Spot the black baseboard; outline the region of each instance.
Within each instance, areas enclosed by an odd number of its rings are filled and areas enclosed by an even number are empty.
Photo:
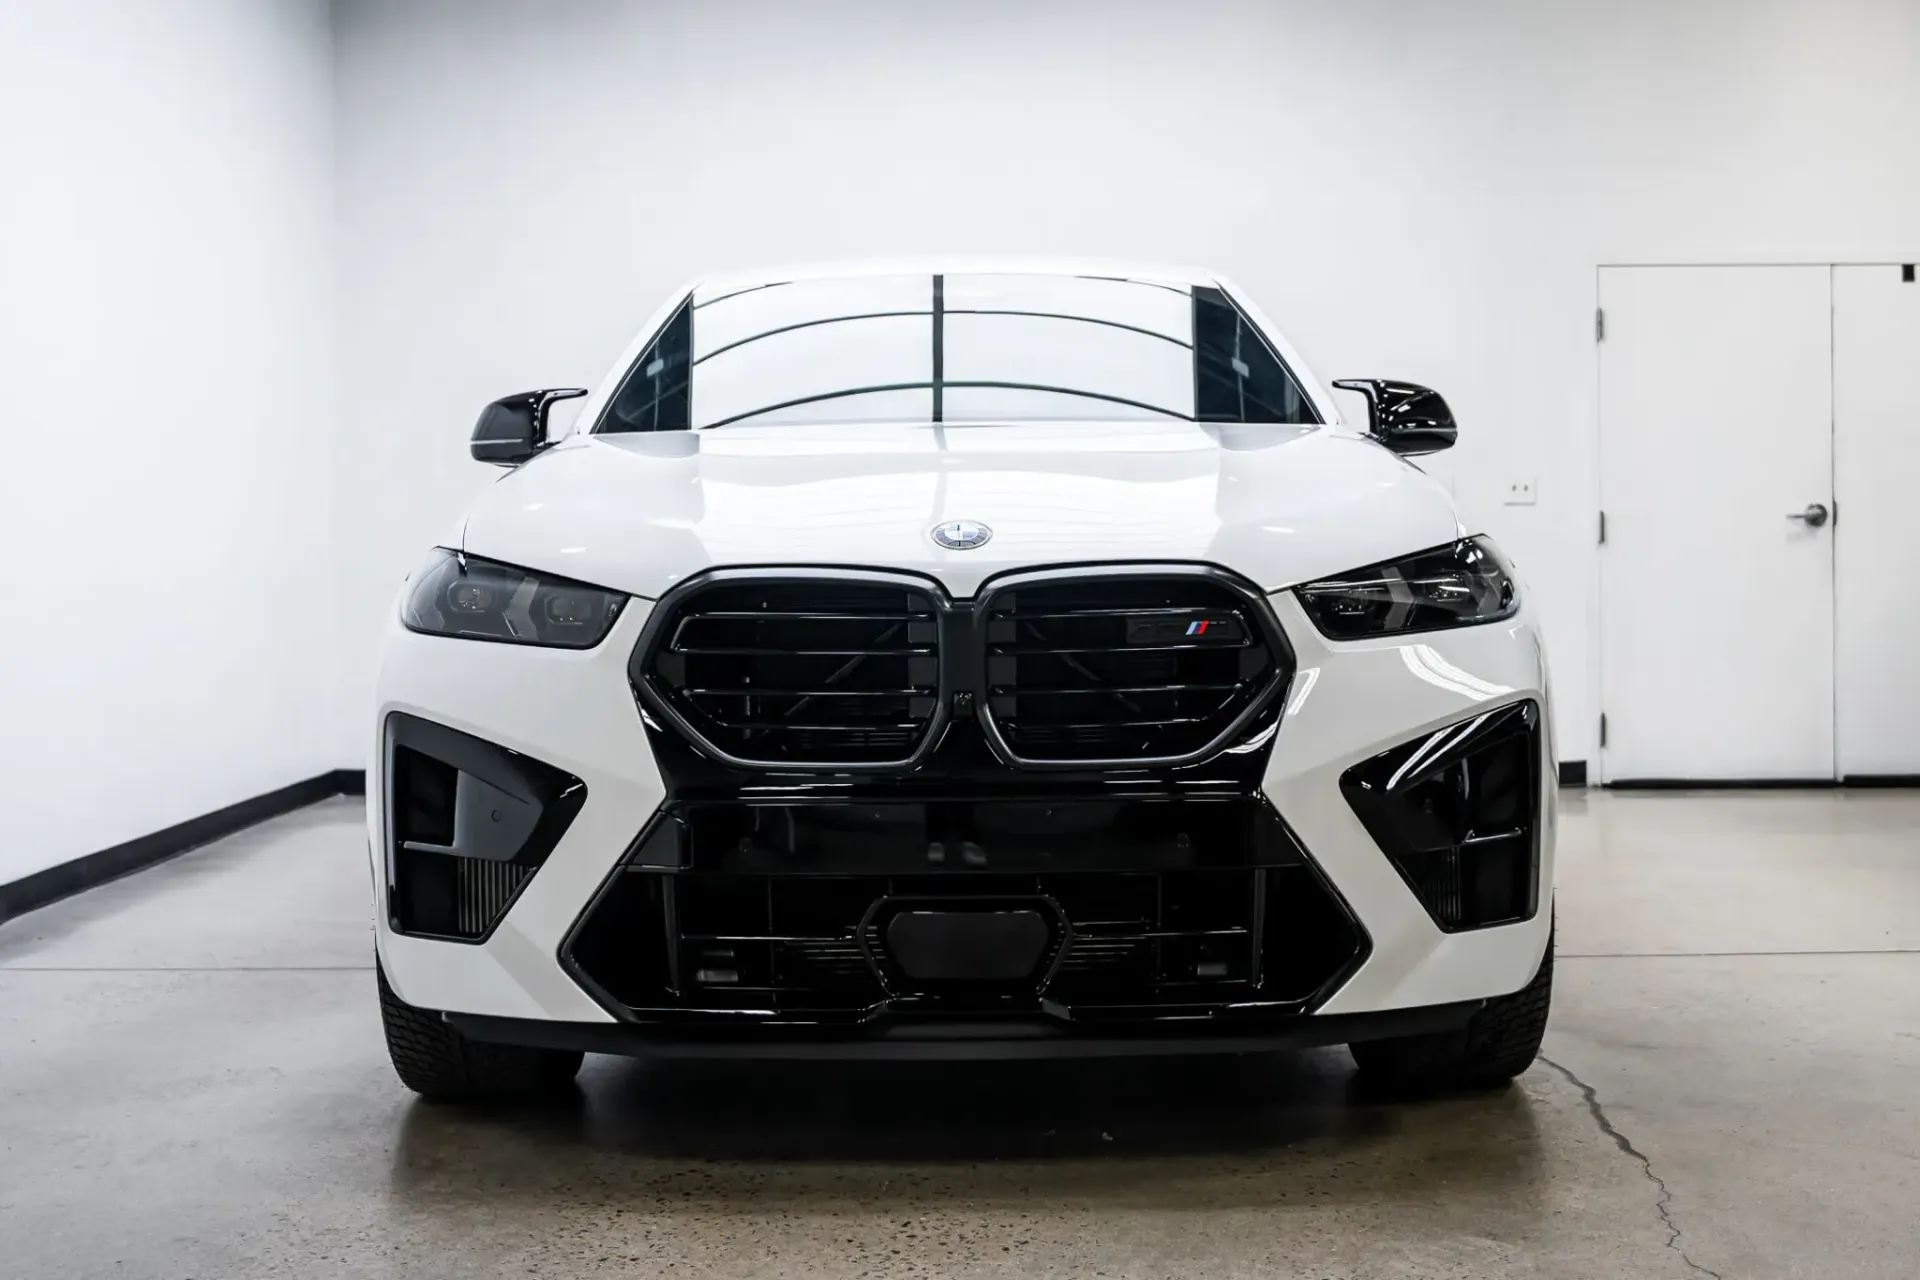
[[[1588,785],[1588,765],[1586,760],[1559,761],[1559,785],[1565,787],[1583,787]]]
[[[364,770],[334,770],[186,821],[154,833],[50,867],[17,880],[0,885],[0,922],[161,862],[265,820],[339,794],[365,794]]]
[[[1609,781],[1606,785],[1609,790],[1765,790],[1830,789],[1836,785],[1832,779],[1699,779],[1648,778],[1644,779],[1624,779]]]
[[[1829,778],[1789,779],[1630,779],[1607,782],[1605,786],[1611,790],[1823,790],[1854,788],[1897,788],[1920,787],[1920,775],[1849,775],[1837,780]]]

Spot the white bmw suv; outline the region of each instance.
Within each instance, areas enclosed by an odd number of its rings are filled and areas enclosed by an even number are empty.
[[[1544,652],[1523,591],[1493,543],[1460,523],[1445,489],[1406,459],[1453,443],[1453,416],[1434,391],[1385,379],[1334,384],[1365,396],[1368,429],[1343,428],[1332,400],[1245,296],[1208,273],[948,265],[803,272],[697,284],[663,306],[599,388],[524,392],[487,406],[472,437],[472,456],[510,468],[402,589],[379,676],[369,808],[382,1017],[397,1074],[427,1097],[474,1100],[565,1085],[584,1054],[951,1057],[1187,1053],[1348,1044],[1363,1074],[1402,1088],[1497,1083],[1533,1061],[1546,1022],[1551,974],[1555,781]],[[585,395],[575,429],[549,440],[549,406]]]

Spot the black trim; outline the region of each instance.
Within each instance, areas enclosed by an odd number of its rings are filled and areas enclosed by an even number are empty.
[[[894,310],[817,318],[781,326],[728,343],[692,360],[691,365],[696,366],[720,354],[769,337],[810,327],[880,318],[895,318],[928,315],[933,313],[923,310]],[[936,377],[938,368],[938,357],[936,353]]]
[[[365,771],[341,769],[318,775],[143,836],[42,870],[0,886],[0,923],[172,858],[246,828],[339,794],[364,795]]]
[[[764,414],[801,405],[882,392],[933,388],[933,382],[905,382],[888,384],[874,384],[800,397],[763,406],[706,424],[701,430],[711,430]]]
[[[1812,790],[1844,788],[1887,788],[1920,787],[1920,775],[1884,774],[1880,775],[1849,775],[1837,780],[1829,778],[1785,779],[1683,779],[1663,778],[1614,780],[1603,784],[1610,790]]]
[[[944,334],[945,302],[944,297],[944,274],[934,274],[932,278],[932,307],[931,390],[932,394],[931,421],[937,424],[943,422]]]
[[[1072,278],[1132,284],[1145,287],[1156,288],[1175,293],[1183,297],[1190,296],[1192,286],[1184,285],[1176,285],[1147,279],[1098,275],[1076,274]]]
[[[1650,778],[1610,780],[1605,785],[1610,790],[1766,790],[1831,789],[1837,785],[1833,779],[1695,779]]]
[[[781,287],[794,283],[791,281],[775,281],[767,283],[749,286],[692,304],[693,309],[697,310],[742,295],[771,288]],[[687,300],[691,301],[694,294],[690,293]]]
[[[1192,416],[1165,407],[1114,395],[1054,385],[994,380],[941,380],[935,381],[874,384],[799,397],[763,406],[710,423],[698,429],[710,430],[783,409],[832,400],[891,391],[929,389],[935,392],[935,415],[930,421],[941,423],[939,393],[947,388],[978,388],[1024,390],[1084,398],[1142,409],[1178,421],[1196,421]]]
[[[574,1023],[450,1013],[442,1015],[452,1027],[473,1040],[639,1057],[942,1060],[1030,1059],[1242,1053],[1291,1050],[1461,1029],[1484,1002],[1470,1002],[1367,1013],[1297,1016],[1283,1024],[1206,1035],[1183,1031],[1087,1034],[1032,1020],[907,1023],[859,1034],[825,1037],[815,1033],[769,1034],[771,1028],[668,1030],[623,1023]]]
[[[1125,330],[1166,341],[1184,349],[1192,350],[1193,344],[1152,329],[1097,317],[1018,309],[984,308],[952,308],[945,310],[944,314],[996,315],[1054,319],[1079,323],[1095,324]]]
[[[1584,760],[1562,761],[1558,763],[1558,782],[1561,787],[1584,787],[1588,785],[1588,763]]]

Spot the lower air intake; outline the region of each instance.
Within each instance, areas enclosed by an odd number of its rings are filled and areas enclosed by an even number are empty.
[[[1357,816],[1441,929],[1452,932],[1530,919],[1537,911],[1541,785],[1538,705],[1530,701],[1503,707],[1442,729],[1362,762],[1343,773],[1341,787]]]
[[[419,718],[395,714],[388,724],[388,902],[391,927],[402,934],[478,942],[489,934],[554,847],[584,800],[584,785],[570,775],[486,741]]]
[[[650,1022],[747,1015],[773,1023],[857,1022],[881,1015],[1048,1015],[1073,1024],[1225,1016],[1254,1007],[1286,1014],[1304,1010],[1364,954],[1364,935],[1263,801],[1062,802],[1048,807],[1096,837],[1075,842],[1020,835],[1005,823],[1020,806],[997,802],[947,806],[775,806],[769,811],[691,804],[665,820],[684,824],[689,866],[676,870],[634,864],[617,874],[582,920],[566,948],[567,963],[617,1012]],[[929,857],[955,822],[971,831],[977,858]]]

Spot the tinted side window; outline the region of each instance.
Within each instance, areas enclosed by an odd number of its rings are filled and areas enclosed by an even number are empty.
[[[1318,415],[1281,360],[1216,287],[1196,286],[1193,290],[1196,417],[1198,421],[1259,422],[1298,424],[1318,423]]]
[[[599,428],[603,432],[685,430],[690,429],[690,366],[692,327],[692,298],[687,300],[635,363],[616,395]]]

